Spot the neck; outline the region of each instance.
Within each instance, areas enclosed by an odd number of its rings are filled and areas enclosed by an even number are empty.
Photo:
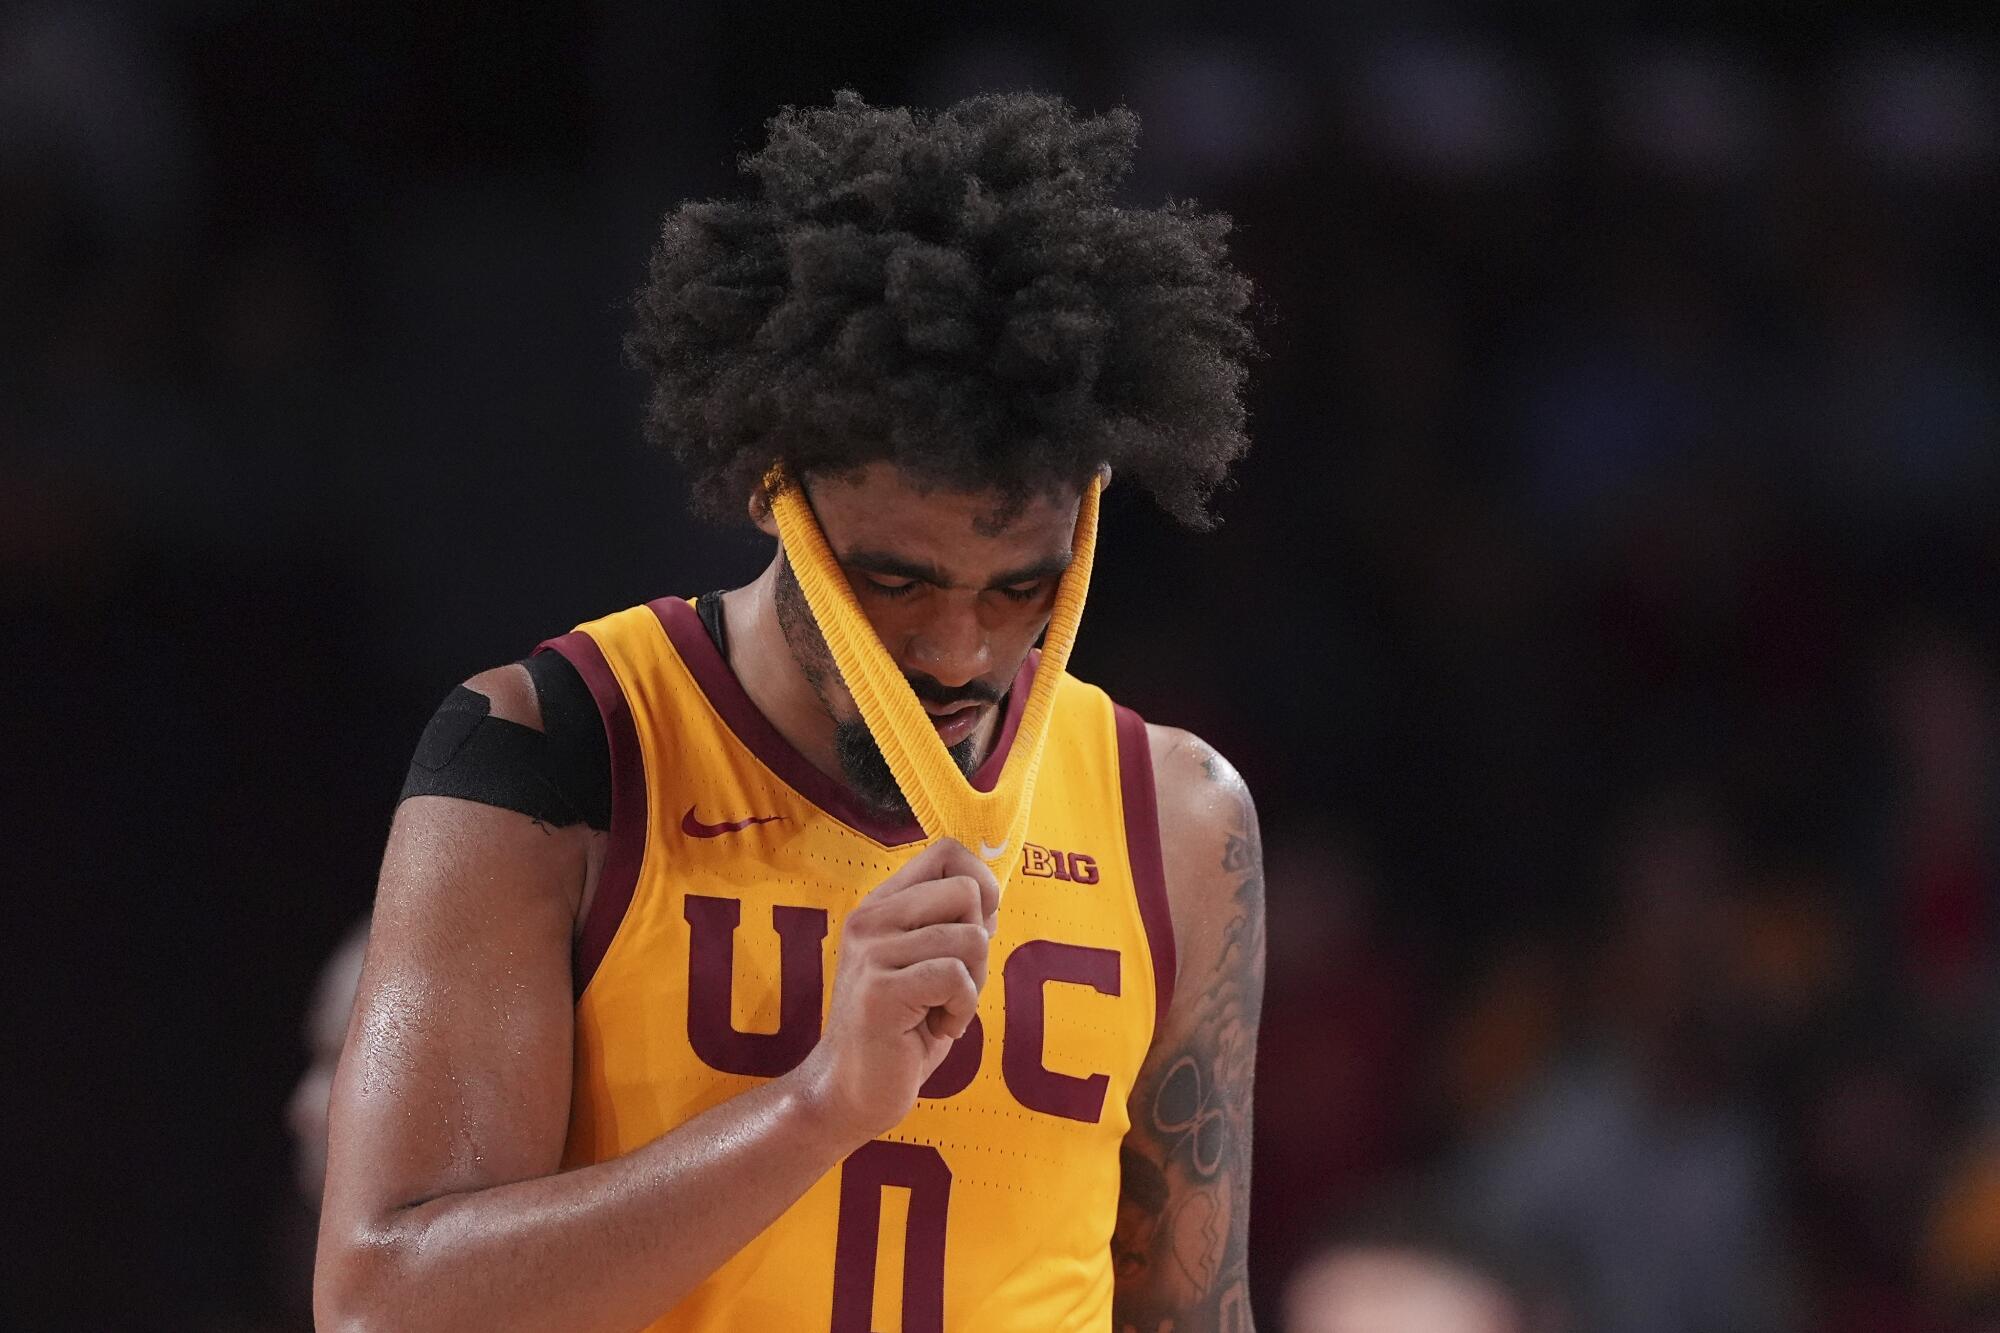
[[[722,601],[729,665],[753,704],[792,747],[822,774],[846,784],[834,746],[835,723],[824,701],[791,652],[778,617],[775,594],[780,564],[777,556],[753,582],[724,594]],[[975,753],[981,762],[992,751],[1005,709],[994,708],[975,733]],[[854,706],[836,674],[824,683],[836,706],[853,712]]]

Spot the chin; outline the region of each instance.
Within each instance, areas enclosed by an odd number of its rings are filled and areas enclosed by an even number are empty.
[[[835,749],[847,786],[866,804],[882,814],[901,817],[911,813],[882,752],[863,721],[835,722]],[[946,750],[960,770],[968,778],[977,767],[976,738],[969,737]]]

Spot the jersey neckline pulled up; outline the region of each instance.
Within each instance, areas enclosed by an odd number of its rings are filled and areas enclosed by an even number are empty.
[[[925,836],[913,815],[892,816],[864,803],[844,784],[818,769],[786,739],[755,705],[716,645],[695,606],[680,598],[663,598],[648,604],[709,702],[741,742],[782,780],[827,814],[887,847],[922,842]],[[976,791],[991,791],[998,781],[1014,740],[1041,654],[1032,650],[1018,671],[1006,697],[1000,728],[992,749],[969,780]]]

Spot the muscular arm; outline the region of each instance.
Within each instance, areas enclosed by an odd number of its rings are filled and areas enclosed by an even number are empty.
[[[1246,1333],[1252,1328],[1246,1262],[1250,1170],[1252,1081],[1264,966],[1263,881],[1256,813],[1240,776],[1206,744],[1185,732],[1155,727],[1150,729],[1169,897],[1180,963],[1173,1005],[1135,1084],[1122,1156],[1124,1183],[1113,1249],[1117,1272],[1114,1324],[1121,1333]]]
[[[320,1328],[632,1329],[656,1317],[743,1246],[855,1145],[820,1116],[804,1082],[787,1075],[748,1091],[622,1158],[560,1173],[569,1108],[572,1047],[571,938],[600,837],[581,824],[556,830],[517,813],[453,798],[426,796],[404,802],[392,827],[357,1005],[333,1092],[328,1179],[315,1281]],[[468,683],[493,699],[495,716],[539,727],[532,686],[518,666],[488,673]]]

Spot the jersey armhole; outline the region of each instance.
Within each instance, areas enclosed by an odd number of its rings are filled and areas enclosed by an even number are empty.
[[[594,897],[582,923],[572,954],[573,993],[580,998],[609,948],[631,905],[647,840],[648,806],[644,766],[633,719],[624,692],[600,647],[588,633],[580,630],[538,644],[535,652],[556,651],[574,667],[591,693],[604,727],[610,762],[611,808],[608,846]]]
[[[1151,750],[1145,721],[1130,709],[1114,704],[1121,798],[1128,859],[1133,875],[1137,904],[1152,959],[1156,990],[1155,1037],[1164,1026],[1175,988],[1177,955],[1165,878]]]

